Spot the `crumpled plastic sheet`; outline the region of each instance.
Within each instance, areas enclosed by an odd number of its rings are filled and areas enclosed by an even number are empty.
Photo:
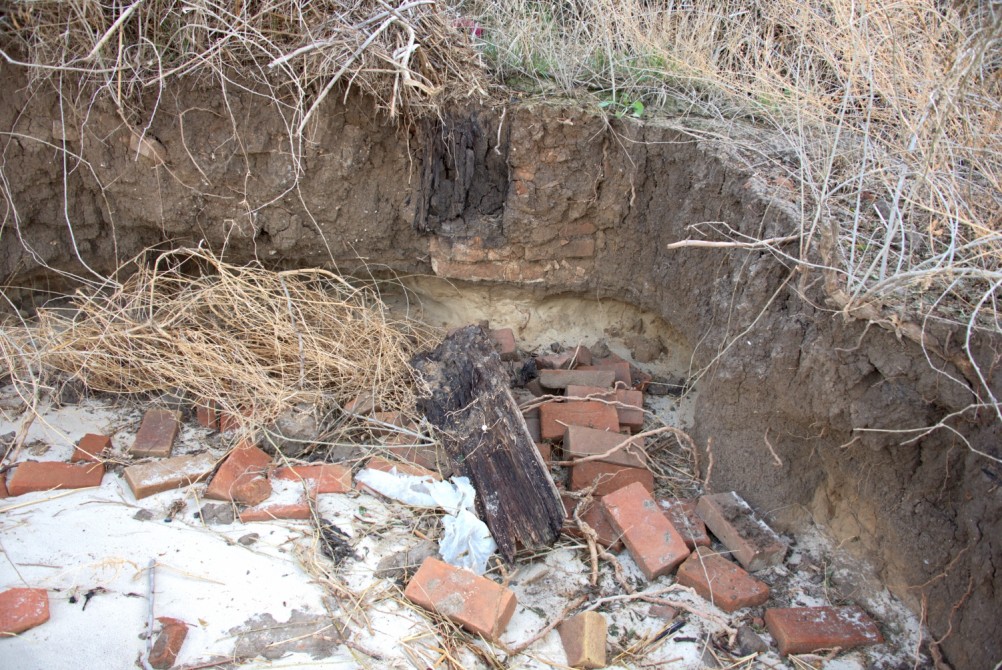
[[[439,545],[439,554],[444,561],[452,565],[468,569],[482,575],[486,570],[488,558],[496,551],[497,546],[486,524],[475,515],[474,508],[476,492],[467,477],[454,477],[447,481],[436,481],[430,478],[404,474],[395,471],[387,472],[370,469],[364,469],[357,474],[356,479],[382,495],[415,507],[442,509],[447,513],[443,520],[444,533]]]

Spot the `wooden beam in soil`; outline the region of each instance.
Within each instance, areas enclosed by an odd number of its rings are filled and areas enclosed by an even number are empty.
[[[468,326],[452,332],[435,350],[417,355],[412,362],[426,383],[428,396],[418,400],[418,408],[441,433],[444,447],[457,473],[468,477],[476,490],[478,512],[488,526],[504,558],[511,563],[518,548],[535,549],[552,545],[559,535],[564,520],[564,509],[551,476],[532,439],[523,417],[509,389],[509,379],[487,334],[479,326]]]

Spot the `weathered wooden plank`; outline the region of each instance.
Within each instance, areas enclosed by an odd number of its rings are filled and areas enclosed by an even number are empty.
[[[490,529],[503,557],[510,562],[518,548],[534,549],[551,545],[559,535],[564,520],[564,509],[550,474],[532,440],[524,419],[509,389],[508,378],[487,334],[479,326],[469,326],[453,332],[433,351],[416,356],[413,363],[427,385],[427,396],[418,401],[418,408],[441,433],[444,447],[458,473],[469,477],[477,492],[478,511]]]

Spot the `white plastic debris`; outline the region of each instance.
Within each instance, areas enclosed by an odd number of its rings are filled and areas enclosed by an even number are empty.
[[[443,519],[444,533],[439,545],[439,554],[446,563],[482,574],[486,571],[487,561],[496,550],[497,546],[486,524],[475,515],[474,508],[476,492],[466,477],[454,477],[449,481],[435,481],[430,478],[403,474],[396,471],[386,472],[365,468],[357,474],[356,480],[382,495],[415,507],[445,509],[446,515]]]

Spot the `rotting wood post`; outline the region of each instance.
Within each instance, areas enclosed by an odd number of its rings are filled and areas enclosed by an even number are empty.
[[[452,332],[435,350],[417,355],[412,362],[426,384],[429,395],[418,401],[418,408],[441,432],[444,447],[457,472],[468,477],[476,490],[478,511],[488,526],[504,559],[511,563],[517,548],[535,549],[550,546],[561,533],[565,512],[553,480],[531,437],[524,419],[509,389],[508,378],[486,333],[479,326],[468,326]]]

